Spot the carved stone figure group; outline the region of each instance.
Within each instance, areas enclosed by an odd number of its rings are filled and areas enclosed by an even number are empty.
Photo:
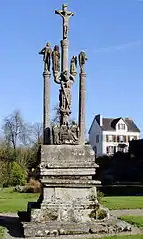
[[[44,72],[49,71],[50,73],[51,59],[52,56],[52,65],[53,73],[60,72],[60,55],[59,46],[57,45],[55,45],[53,52],[50,46],[50,43],[45,44],[47,45],[38,53],[43,55],[44,67]],[[84,66],[87,59],[87,57],[85,51],[81,51],[81,52],[78,57],[79,61],[80,71],[82,73],[84,73]],[[77,56],[73,56],[71,60],[70,67],[70,74],[74,77],[76,76],[77,72]],[[68,73],[69,72],[62,72],[63,76],[66,77]]]
[[[73,56],[70,63],[70,72],[68,72],[68,70],[64,70],[66,71],[60,73],[60,56],[59,45],[55,45],[53,52],[50,46],[50,43],[45,44],[47,45],[38,53],[43,55],[44,65],[44,73],[50,73],[51,60],[52,58],[52,67],[54,79],[55,82],[61,85],[59,97],[60,121],[60,126],[54,125],[52,129],[53,143],[56,144],[64,144],[69,143],[74,144],[78,144],[79,132],[78,127],[76,123],[73,123],[70,129],[68,125],[69,121],[69,117],[71,113],[72,95],[71,91],[73,83],[74,83],[77,72],[77,56]],[[84,73],[84,66],[87,59],[87,57],[84,51],[83,51],[78,55],[80,69],[80,73]],[[63,12],[58,14],[65,14],[63,9]],[[71,14],[69,11],[69,16],[71,16]]]
[[[61,124],[61,127],[55,124],[53,125],[52,130],[52,136],[53,144],[57,144],[55,145],[62,144],[78,144],[79,140],[79,129],[77,124],[74,120],[71,127],[69,127],[67,123],[66,125],[65,122],[62,126]]]

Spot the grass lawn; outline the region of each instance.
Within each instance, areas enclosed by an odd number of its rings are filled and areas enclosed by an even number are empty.
[[[19,210],[26,210],[27,206],[27,203],[30,201],[37,201],[37,200],[39,196],[38,194],[22,193],[13,192],[13,189],[11,188],[5,188],[0,191],[0,212],[16,212]],[[102,201],[103,205],[108,208],[111,209],[130,209],[143,208],[143,196],[134,196],[126,197],[120,196],[122,197],[104,197]]]
[[[123,216],[119,218],[133,225],[135,225],[140,228],[143,228],[143,217],[141,216]]]
[[[102,204],[106,207],[113,210],[120,209],[139,209],[143,208],[143,196],[120,196],[116,197],[115,196],[111,197],[104,197],[102,201]]]
[[[27,208],[27,204],[29,201],[34,202],[32,201],[37,201],[37,200],[39,196],[38,194],[22,193],[18,193],[13,191],[13,188],[5,188],[0,191],[0,213],[5,212],[17,212],[19,210],[26,210]]]

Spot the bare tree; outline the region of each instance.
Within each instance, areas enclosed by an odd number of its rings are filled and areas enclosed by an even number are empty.
[[[27,131],[26,126],[22,117],[20,113],[20,111],[16,110],[18,111],[14,111],[11,115],[7,116],[4,120],[3,131],[4,129],[4,135],[7,146],[13,147],[14,150],[16,150],[17,145],[20,144],[25,144],[26,140]]]
[[[42,143],[42,139],[43,127],[42,123],[35,123],[29,126],[29,141],[30,145],[41,145]]]
[[[51,121],[51,125],[55,124],[59,124],[60,122],[60,109],[58,105],[58,103],[53,109],[54,112],[53,117]]]

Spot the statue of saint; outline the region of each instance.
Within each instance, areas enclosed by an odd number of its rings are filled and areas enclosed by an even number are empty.
[[[72,76],[67,72],[69,71],[66,71],[62,73],[61,78],[61,82],[60,99],[60,103],[61,119],[61,126],[64,123],[68,123],[68,118],[71,113],[71,104],[72,102],[71,89],[74,82],[74,77],[70,77]]]
[[[70,67],[70,73],[75,75],[76,73],[77,75],[77,57],[75,56],[73,56],[71,60]]]
[[[53,73],[58,72],[60,72],[60,56],[59,47],[57,44],[54,48],[54,49],[52,53],[52,57],[53,69]]]
[[[52,134],[53,140],[53,144],[59,144],[59,131],[60,133],[58,125],[54,124],[52,128]]]
[[[65,122],[61,125],[60,134],[60,143],[62,144],[69,143],[69,130],[68,123],[65,123]]]
[[[44,67],[44,72],[49,71],[50,73],[50,65],[51,61],[52,49],[50,47],[50,43],[47,43],[45,47],[38,53],[43,55]]]
[[[79,55],[79,61],[80,69],[81,73],[84,73],[84,66],[87,59],[88,59],[86,55],[85,51],[81,51]]]
[[[74,121],[73,120],[72,125],[70,129],[70,140],[72,144],[78,144],[79,140],[79,128],[76,122]]]
[[[63,39],[67,39],[68,37],[69,24],[68,21],[69,23],[69,18],[75,14],[72,12],[67,11],[67,6],[68,5],[64,4],[63,3],[62,10],[56,10],[55,13],[60,15],[63,19]]]

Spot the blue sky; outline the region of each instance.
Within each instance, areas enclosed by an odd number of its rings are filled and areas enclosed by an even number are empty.
[[[69,9],[75,12],[75,16],[70,19],[70,26],[69,39],[70,43],[69,56],[76,55],[82,50],[86,50],[88,60],[85,68],[87,73],[86,86],[86,128],[89,129],[95,114],[101,113],[106,117],[132,117],[143,132],[143,114],[142,110],[143,92],[143,0],[137,0],[67,0]],[[38,55],[38,53],[48,40],[52,45],[59,44],[62,37],[61,18],[53,13],[55,9],[61,9],[63,1],[59,0],[39,0],[41,1],[32,0],[18,1],[5,0],[0,2],[0,83],[0,124],[4,117],[8,115],[15,109],[19,109],[27,122],[38,122],[42,121],[43,99],[43,80],[42,76],[43,68],[42,56]],[[73,87],[73,105],[72,109],[74,118],[78,117],[78,86],[79,80],[78,76]],[[58,92],[59,86],[54,83],[51,78],[51,115],[53,106],[58,102]]]

